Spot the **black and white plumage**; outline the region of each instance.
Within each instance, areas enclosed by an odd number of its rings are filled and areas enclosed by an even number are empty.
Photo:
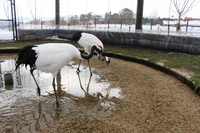
[[[110,62],[110,58],[106,56],[105,55],[102,59],[102,61],[106,61],[106,62],[109,66]]]
[[[78,32],[74,34],[72,38],[72,41],[74,41],[78,43],[83,47],[85,52],[88,54],[90,54],[91,50],[90,52],[92,46],[95,45],[99,48],[99,51],[97,53],[100,57],[102,53],[102,51],[104,48],[103,44],[95,35],[88,33],[80,32]]]
[[[40,97],[40,88],[33,74],[33,72],[36,68],[37,69],[43,72],[50,73],[52,74],[53,78],[52,86],[53,86],[54,91],[56,99],[56,103],[58,107],[59,105],[59,104],[56,92],[55,85],[55,78],[60,69],[62,68],[74,58],[79,58],[77,59],[83,60],[87,59],[88,60],[93,56],[94,52],[100,50],[95,46],[93,46],[89,55],[84,55],[74,46],[70,44],[64,43],[48,43],[44,44],[36,45],[25,46],[19,53],[18,57],[16,61],[16,71],[20,65],[23,64],[27,67],[28,66],[30,66],[30,72],[37,86],[37,91]]]
[[[84,51],[88,54],[90,54],[91,50],[92,47],[95,46],[100,50],[96,51],[98,56],[98,58],[100,61],[104,61],[104,59],[109,66],[110,60],[110,58],[106,57],[105,56],[102,60],[102,50],[104,49],[104,45],[103,44],[95,35],[88,33],[80,32],[78,32],[74,34],[72,38],[72,41],[79,43],[84,49]],[[79,69],[81,61],[80,59],[79,65],[77,69],[78,73],[79,71]],[[90,71],[91,73],[90,63],[89,65],[89,61],[88,59],[88,63]]]

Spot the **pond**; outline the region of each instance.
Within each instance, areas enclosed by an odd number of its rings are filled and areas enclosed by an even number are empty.
[[[52,75],[48,73],[44,73],[36,70],[34,72],[35,77],[41,89],[41,96],[39,97],[37,93],[36,85],[29,71],[23,65],[15,72],[15,54],[9,55],[0,55],[0,122],[0,132],[40,132],[54,124],[61,119],[69,120],[75,117],[83,117],[82,115],[86,113],[91,116],[95,115],[104,116],[109,115],[109,110],[114,108],[114,103],[109,99],[116,98],[121,98],[121,92],[120,88],[110,88],[110,84],[105,80],[101,80],[101,77],[98,75],[93,73],[93,75],[88,90],[86,90],[90,76],[90,73],[88,67],[82,65],[80,69],[81,71],[79,77],[76,72],[78,65],[73,61],[72,61],[62,69],[58,74],[56,78],[56,86],[59,100],[61,104],[61,108],[59,109],[56,108],[54,93],[52,86]],[[80,86],[80,81],[85,90],[84,92]],[[75,109],[80,111],[71,111]],[[96,70],[93,67],[92,70]],[[88,110],[85,113],[84,110]]]

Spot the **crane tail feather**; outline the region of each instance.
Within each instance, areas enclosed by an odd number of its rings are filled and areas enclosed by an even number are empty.
[[[30,67],[30,69],[34,69],[35,67],[35,63],[36,59],[37,59],[35,50],[31,49],[34,47],[38,47],[37,46],[31,45],[27,46],[24,46],[26,47],[22,48],[18,55],[18,58],[16,60],[16,65],[15,70],[17,70],[20,65],[23,64],[24,64],[27,69],[28,64]]]

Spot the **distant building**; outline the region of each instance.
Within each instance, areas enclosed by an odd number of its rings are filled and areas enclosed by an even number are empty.
[[[188,21],[188,25],[192,27],[200,27],[200,19],[198,18],[185,18],[185,21]]]

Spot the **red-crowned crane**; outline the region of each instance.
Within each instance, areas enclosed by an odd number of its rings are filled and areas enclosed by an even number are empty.
[[[95,50],[96,51],[99,53],[100,49],[96,45],[92,46],[90,50],[90,54],[86,56],[87,55],[84,55],[74,46],[70,44],[66,43],[45,43],[47,44],[33,45],[25,46],[19,53],[18,57],[16,61],[16,70],[22,64],[24,64],[27,69],[28,64],[30,67],[30,72],[36,84],[37,88],[37,92],[40,97],[40,88],[33,74],[33,72],[36,68],[37,69],[43,72],[50,73],[52,74],[53,78],[52,86],[53,86],[55,96],[56,100],[56,103],[58,107],[60,106],[58,100],[56,92],[55,83],[55,78],[59,70],[62,68],[74,58],[79,58],[77,59],[83,60],[87,59],[88,61],[93,55]]]
[[[105,60],[109,66],[110,60],[110,58],[106,57],[105,56],[102,60],[102,51],[104,47],[102,42],[94,35],[89,33],[80,32],[76,32],[72,37],[72,41],[79,43],[84,49],[84,51],[89,55],[91,53],[91,49],[94,45],[95,46],[100,50],[96,51],[98,56],[98,58],[100,61],[104,61]],[[77,67],[77,72],[80,72],[79,68],[81,63],[81,60],[80,60],[78,68]],[[90,66],[89,60],[88,58],[88,63],[90,71],[91,76],[92,74]]]

